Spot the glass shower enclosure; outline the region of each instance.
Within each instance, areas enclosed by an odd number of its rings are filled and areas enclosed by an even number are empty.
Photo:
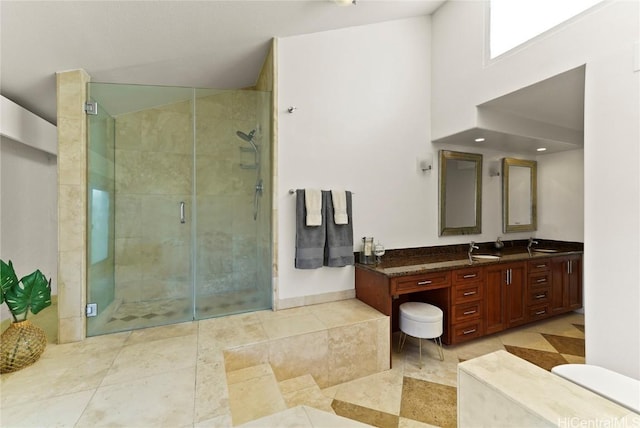
[[[87,299],[88,303],[87,336],[96,335],[272,308],[271,266],[271,143],[271,93],[250,90],[221,90],[117,84],[89,83],[89,98],[96,106],[97,115],[88,115],[88,222]]]

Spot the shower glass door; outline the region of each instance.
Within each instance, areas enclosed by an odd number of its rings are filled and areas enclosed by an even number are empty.
[[[263,197],[270,192],[269,176],[270,94],[253,91],[196,90],[188,88],[89,83],[89,95],[98,105],[98,116],[88,116],[89,143],[88,190],[90,229],[88,240],[88,303],[95,303],[97,316],[87,318],[88,336],[174,323],[271,307],[270,198]],[[253,144],[238,137],[238,129],[249,133],[255,129]]]
[[[109,246],[113,248],[113,291],[110,301],[94,301],[94,296],[101,295],[104,284],[92,272],[96,271],[93,250],[98,236],[93,232],[100,229],[101,217],[94,214],[95,199],[90,205],[91,232],[89,238],[88,303],[97,303],[97,316],[87,318],[87,335],[93,335],[193,320],[192,265],[192,222],[188,216],[192,208],[193,168],[193,90],[188,88],[169,88],[135,85],[121,85],[90,83],[89,88],[90,98],[98,103],[98,107],[113,125],[108,138],[104,138],[101,116],[88,116],[89,142],[89,201],[101,182],[111,183],[108,196],[113,206],[111,212],[113,229],[109,234]],[[106,160],[102,154],[105,150],[113,159]],[[102,174],[105,164],[114,165]]]

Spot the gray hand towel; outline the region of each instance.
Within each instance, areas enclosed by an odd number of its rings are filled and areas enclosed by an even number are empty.
[[[346,196],[346,208],[348,221],[347,224],[335,224],[334,213],[331,191],[323,191],[323,197],[325,209],[325,222],[327,239],[324,256],[324,265],[332,267],[341,267],[354,264],[353,241],[352,206],[352,195],[350,191],[345,192]]]
[[[302,188],[296,191],[296,244],[295,267],[299,269],[313,269],[323,267],[323,258],[326,239],[326,220],[320,226],[306,226],[306,215],[305,192]],[[326,207],[324,193],[323,191],[322,217],[324,220]]]

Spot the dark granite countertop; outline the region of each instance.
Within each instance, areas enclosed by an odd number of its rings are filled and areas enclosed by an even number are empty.
[[[538,244],[533,246],[531,257],[527,251],[527,240],[504,241],[504,249],[496,250],[493,242],[475,243],[481,248],[474,250],[473,254],[480,255],[494,255],[500,257],[496,259],[489,259],[475,260],[470,264],[468,258],[468,252],[469,244],[426,247],[388,250],[379,264],[366,264],[356,263],[357,267],[377,272],[390,277],[413,275],[474,266],[482,266],[508,262],[523,261],[540,258],[544,258],[583,253],[583,244],[576,242],[557,241],[537,239]],[[356,252],[356,261],[359,256]]]

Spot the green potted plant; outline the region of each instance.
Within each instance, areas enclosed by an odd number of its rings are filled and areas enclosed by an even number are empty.
[[[0,304],[6,303],[13,318],[12,324],[2,333],[0,349],[0,373],[5,373],[15,371],[25,367],[36,362],[44,351],[47,341],[44,331],[27,320],[28,312],[36,314],[45,308],[51,305],[51,282],[38,270],[18,280],[11,261],[7,264],[0,259]]]

